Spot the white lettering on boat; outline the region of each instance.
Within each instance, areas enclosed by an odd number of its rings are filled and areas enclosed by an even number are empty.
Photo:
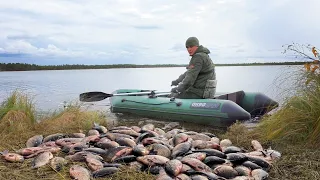
[[[195,108],[210,109],[219,109],[220,105],[220,103],[212,102],[195,102],[191,103],[190,109],[191,108]]]

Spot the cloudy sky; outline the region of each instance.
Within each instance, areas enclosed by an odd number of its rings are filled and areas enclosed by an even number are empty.
[[[189,57],[185,49],[185,40],[192,35],[198,37],[202,45],[207,47],[211,52],[210,56],[215,63],[273,62],[287,60],[281,52],[283,51],[282,45],[294,42],[303,44],[310,43],[320,47],[320,25],[318,15],[320,4],[320,0],[177,0],[27,0],[2,0],[0,4],[0,62],[22,62],[40,64],[120,64],[124,63],[135,64],[185,64],[189,63]]]

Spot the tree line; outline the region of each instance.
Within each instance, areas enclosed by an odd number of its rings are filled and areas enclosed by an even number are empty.
[[[151,65],[145,64],[147,65],[129,64],[122,64],[100,65],[89,65],[77,64],[69,65],[71,64],[55,65],[41,65],[22,63],[0,63],[0,71],[26,71],[47,70],[63,70],[84,69],[100,69],[121,68],[146,68],[167,67],[185,67],[188,65],[186,64],[159,64]],[[251,66],[272,65],[301,65],[305,63],[306,62],[271,62],[267,63],[249,63],[227,64],[216,64],[216,66]]]

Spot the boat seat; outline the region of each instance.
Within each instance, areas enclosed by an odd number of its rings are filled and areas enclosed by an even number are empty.
[[[244,91],[237,91],[237,92],[226,94],[221,95],[216,97],[214,97],[214,99],[218,99],[229,100],[234,102],[239,105],[240,105],[241,102],[245,94]]]

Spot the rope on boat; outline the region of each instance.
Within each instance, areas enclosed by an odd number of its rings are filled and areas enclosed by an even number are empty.
[[[142,104],[153,105],[160,105],[174,103],[178,106],[181,106],[182,102],[175,102],[171,101],[162,103],[148,103],[136,101],[123,99],[122,98],[121,102],[128,101],[129,102],[133,102]]]

